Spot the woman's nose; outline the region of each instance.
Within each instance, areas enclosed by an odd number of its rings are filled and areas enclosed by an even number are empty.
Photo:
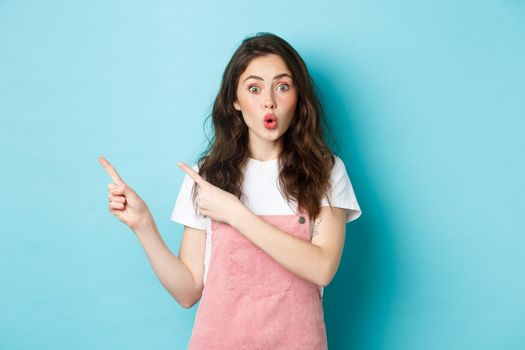
[[[269,108],[274,109],[276,106],[275,100],[273,96],[273,93],[270,92],[266,97],[265,102],[264,104],[265,108]]]

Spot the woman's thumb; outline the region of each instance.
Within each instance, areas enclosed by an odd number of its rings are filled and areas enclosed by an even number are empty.
[[[125,196],[129,194],[131,190],[126,184],[121,183],[121,184],[116,185],[110,192],[114,195],[123,195]]]
[[[127,199],[129,201],[136,201],[140,200],[140,199],[136,192],[130,187],[126,185],[124,186],[123,187],[123,194]]]

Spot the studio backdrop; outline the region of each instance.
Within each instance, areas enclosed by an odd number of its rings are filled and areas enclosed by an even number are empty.
[[[313,78],[335,138],[333,151],[344,161],[364,215],[347,225],[345,247],[338,273],[323,294],[329,349],[380,350],[525,349],[525,264],[524,185],[525,161],[525,2],[514,0],[490,1],[263,1],[32,1],[0,0],[0,195],[0,349],[186,349],[197,306],[185,310],[166,291],[156,277],[134,233],[108,212],[107,186],[112,181],[96,159],[102,155],[111,162],[129,185],[148,203],[164,240],[177,255],[183,227],[169,220],[184,174],[176,162],[194,163],[210,137],[210,124],[206,122],[226,64],[244,37],[260,32],[272,32],[284,38],[301,53]]]

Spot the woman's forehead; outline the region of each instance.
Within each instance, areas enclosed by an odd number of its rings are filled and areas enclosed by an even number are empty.
[[[260,78],[264,80],[272,80],[276,78],[280,78],[284,76],[292,77],[292,74],[289,69],[284,60],[278,55],[272,54],[268,54],[270,55],[260,56],[252,59],[245,70],[241,75],[241,82],[250,77]]]

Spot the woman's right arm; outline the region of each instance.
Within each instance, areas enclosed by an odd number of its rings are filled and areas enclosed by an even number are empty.
[[[201,297],[203,288],[205,241],[206,234],[204,230],[200,230],[185,226],[179,252],[179,257],[175,256],[169,249],[164,242],[152,217],[146,221],[146,224],[135,228],[134,231],[142,246],[156,275],[162,284],[167,290],[177,301],[181,305],[186,308],[192,307]]]
[[[199,230],[185,226],[184,233],[179,252],[179,258],[172,253],[164,242],[147,205],[133,189],[127,185],[110,163],[103,157],[99,157],[99,161],[114,181],[108,185],[109,211],[130,228],[137,236],[159,280],[168,291],[183,307],[188,308],[194,305],[201,298],[203,287],[205,240],[205,230]]]

